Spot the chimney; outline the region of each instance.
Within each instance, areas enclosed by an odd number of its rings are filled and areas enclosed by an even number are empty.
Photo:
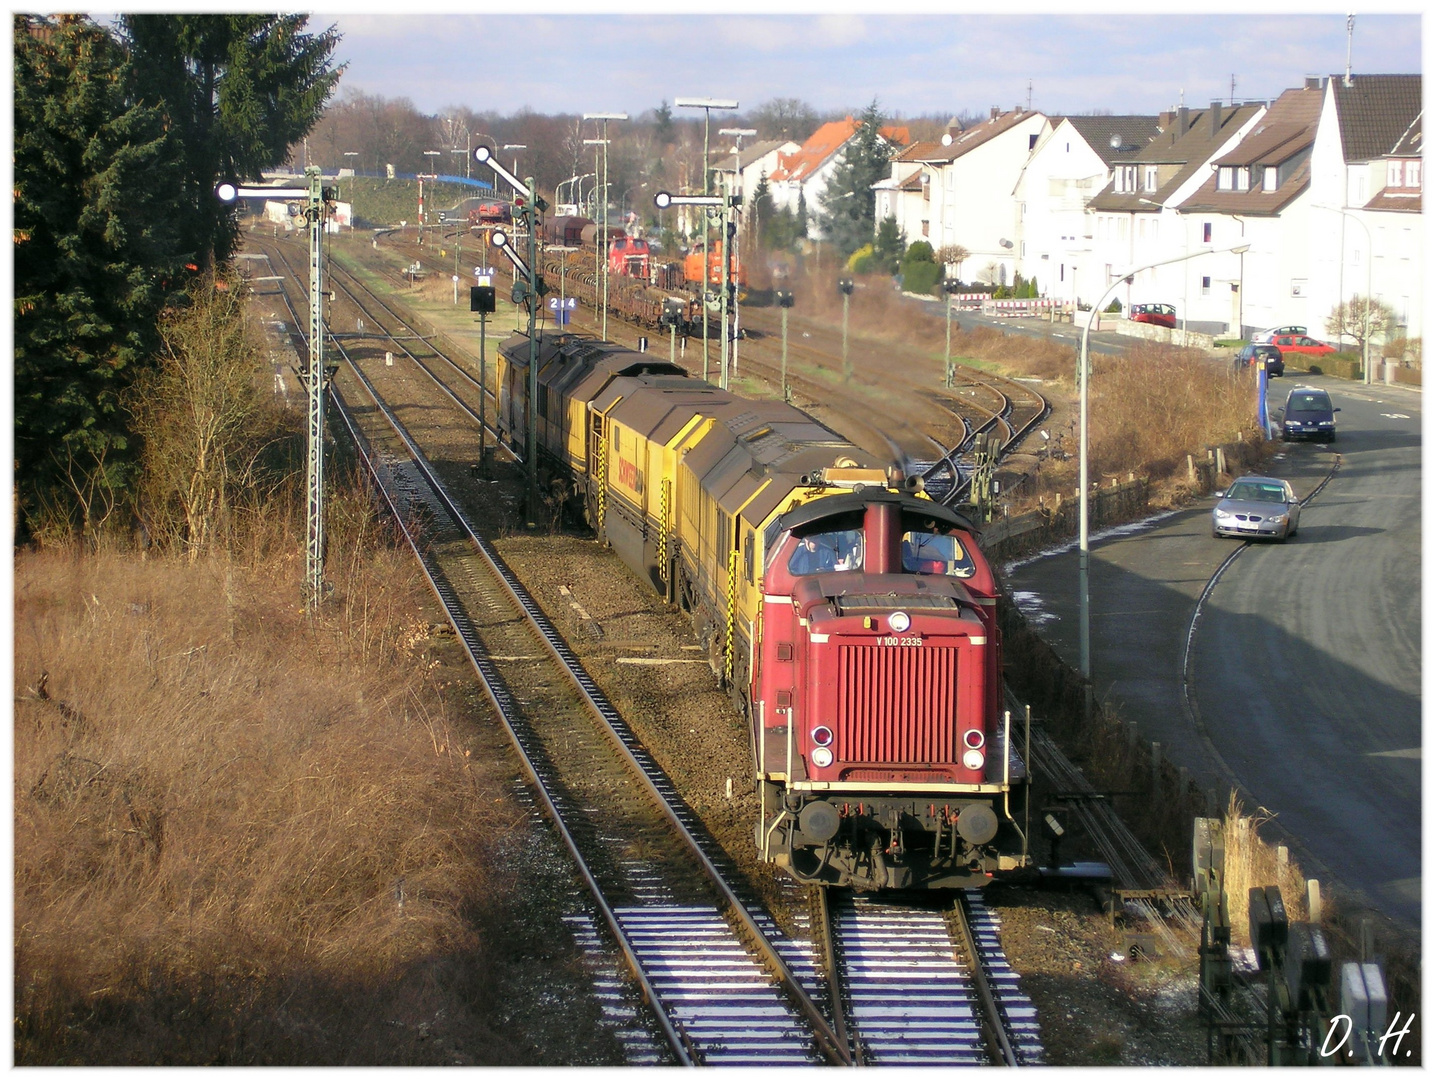
[[[1321,89],[1322,78],[1315,76],[1309,76],[1305,78],[1304,88],[1308,90],[1317,90]]]
[[[1000,115],[1000,111],[999,107],[991,107],[990,112],[990,119],[996,119]]]
[[[1210,133],[1213,138],[1220,132],[1222,117],[1221,101],[1218,99],[1212,101],[1210,109],[1211,120]]]
[[[1175,133],[1178,136],[1184,135],[1189,129],[1189,108],[1181,104],[1178,111],[1179,123]]]
[[[1161,131],[1169,130],[1175,120],[1176,114],[1172,111],[1163,111],[1158,116],[1158,126]]]

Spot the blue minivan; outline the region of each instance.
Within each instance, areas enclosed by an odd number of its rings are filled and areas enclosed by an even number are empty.
[[[1282,420],[1282,440],[1287,441],[1303,438],[1327,442],[1335,441],[1336,436],[1336,425],[1333,413],[1341,410],[1332,406],[1330,396],[1325,390],[1302,386],[1292,390],[1287,399]]]

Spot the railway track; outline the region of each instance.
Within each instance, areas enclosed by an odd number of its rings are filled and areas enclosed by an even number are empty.
[[[590,953],[599,1000],[617,1017],[630,1063],[746,1064],[1035,1062],[1040,1056],[1031,1013],[997,947],[994,922],[977,897],[946,913],[845,899],[817,942],[790,939],[730,881],[721,850],[705,838],[701,826],[490,544],[473,528],[342,338],[333,343],[346,363],[336,408],[408,538],[524,764],[538,803],[548,812],[593,898],[593,910],[567,916],[577,942]],[[405,357],[434,384],[454,377],[439,363],[416,358],[406,343],[424,340],[398,311],[363,287],[345,290],[346,300],[390,337],[367,351],[403,343]],[[639,1025],[631,1021],[638,999],[648,1002],[651,1019]],[[447,399],[471,418],[450,388]],[[940,993],[934,993],[931,973],[939,971]],[[282,250],[271,255],[293,272]],[[460,364],[445,356],[448,367],[464,375]]]

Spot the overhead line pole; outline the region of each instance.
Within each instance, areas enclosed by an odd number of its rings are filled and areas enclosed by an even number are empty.
[[[332,375],[324,360],[323,319],[323,253],[322,244],[327,201],[337,196],[337,191],[323,188],[321,171],[316,165],[305,168],[306,186],[290,188],[221,184],[215,190],[221,202],[232,203],[239,197],[305,200],[305,218],[310,230],[309,289],[309,356],[302,377],[307,393],[308,414],[306,480],[306,571],[303,589],[306,608],[313,615],[324,596],[323,566],[325,555],[324,503],[324,435],[326,389]]]

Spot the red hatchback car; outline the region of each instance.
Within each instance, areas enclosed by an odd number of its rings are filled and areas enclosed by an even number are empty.
[[[1146,304],[1132,304],[1130,311],[1130,321],[1146,323],[1172,328],[1176,327],[1176,315],[1174,307],[1168,304],[1150,303]]]
[[[1273,342],[1280,350],[1283,357],[1291,353],[1314,356],[1321,356],[1338,351],[1331,346],[1304,335],[1285,334],[1276,336]]]

